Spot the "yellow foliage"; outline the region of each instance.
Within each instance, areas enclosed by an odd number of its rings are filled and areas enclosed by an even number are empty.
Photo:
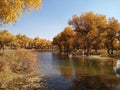
[[[41,5],[41,1],[43,0],[0,0],[0,24],[3,25],[12,23],[16,23],[17,19],[21,17],[22,15],[22,11],[29,11],[33,9],[38,9]]]

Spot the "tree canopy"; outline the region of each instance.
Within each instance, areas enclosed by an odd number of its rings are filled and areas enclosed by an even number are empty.
[[[53,43],[54,45],[58,45],[58,46],[61,52],[62,50],[62,46],[66,52],[69,52],[73,44],[74,33],[72,29],[72,27],[69,27],[69,26],[65,28],[64,31],[63,31],[55,37],[54,36]]]
[[[118,44],[119,44],[120,38],[120,24],[118,20],[113,17],[108,19],[107,19],[105,15],[100,14],[96,14],[92,12],[86,12],[88,13],[84,13],[79,16],[75,15],[68,21],[68,24],[72,26],[72,28],[70,29],[72,33],[69,33],[69,36],[72,36],[74,32],[74,37],[68,37],[66,30],[66,29],[62,32],[57,35],[53,40],[53,44],[57,45],[61,50],[60,51],[63,49],[65,49],[65,45],[69,45],[66,47],[71,47],[71,44],[74,51],[76,49],[78,50],[82,50],[82,54],[83,52],[87,55],[89,55],[91,54],[91,50],[94,49],[96,54],[98,49],[107,49],[107,50],[109,54],[113,54],[113,50],[114,50],[117,48],[115,47],[120,48]],[[70,40],[71,42],[66,42]],[[64,43],[60,43],[64,41]],[[61,49],[60,47],[61,45]]]
[[[5,49],[5,47],[12,49],[24,48],[25,49],[50,49],[52,45],[51,41],[50,40],[42,39],[38,37],[35,37],[34,39],[22,34],[20,34],[14,35],[9,32],[7,31],[9,30],[2,30],[4,31],[0,31],[0,50],[3,49]]]
[[[28,12],[31,10],[36,9],[38,9],[41,5],[42,0],[0,0],[0,25],[2,25],[2,26],[6,24],[15,23],[16,23],[17,19],[21,17],[22,15],[22,13],[23,11]]]

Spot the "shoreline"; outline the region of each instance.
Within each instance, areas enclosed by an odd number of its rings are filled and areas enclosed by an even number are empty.
[[[70,58],[74,57],[72,58],[76,57],[74,58],[82,58],[85,57],[83,58],[93,59],[102,60],[115,59],[119,59],[116,57],[105,56],[97,55],[92,55],[88,56],[84,55],[80,56],[79,55],[75,56],[70,56],[72,57],[67,56]]]
[[[111,59],[116,59],[108,56],[95,55],[91,55],[91,56],[86,57],[91,59],[92,59],[92,58],[101,60],[105,60],[108,59],[106,60]]]

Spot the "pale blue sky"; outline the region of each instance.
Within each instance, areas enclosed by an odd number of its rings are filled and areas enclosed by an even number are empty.
[[[75,14],[79,15],[84,12],[92,11],[99,14],[103,14],[107,16],[108,17],[114,17],[118,19],[120,22],[120,10],[119,12],[120,6],[120,0],[43,0],[42,6],[40,10],[36,11],[33,11],[28,15],[24,13],[23,15],[18,21],[15,26],[13,25],[6,26],[5,28],[1,28],[3,29],[7,29],[12,33],[14,34],[21,33],[33,38],[37,36],[51,40],[52,40],[52,38],[64,29],[68,24],[67,24],[69,19]]]

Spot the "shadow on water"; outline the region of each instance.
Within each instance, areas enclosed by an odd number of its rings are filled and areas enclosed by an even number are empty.
[[[44,73],[48,84],[47,90],[119,90],[120,84],[120,78],[116,76],[116,74],[114,71],[113,66],[114,68],[116,64],[116,60],[109,60],[103,61],[91,59],[83,58],[85,57],[77,58],[69,58],[63,55],[56,54],[50,53],[52,52],[46,53],[48,52],[42,52],[41,54],[40,52],[39,58],[41,63],[39,67],[39,71]]]
[[[94,76],[88,75],[80,75],[80,76],[73,80],[72,85],[68,90],[114,90],[116,86],[117,89],[117,87],[120,83],[119,84],[119,79],[117,77],[111,76],[97,75],[92,75]]]

